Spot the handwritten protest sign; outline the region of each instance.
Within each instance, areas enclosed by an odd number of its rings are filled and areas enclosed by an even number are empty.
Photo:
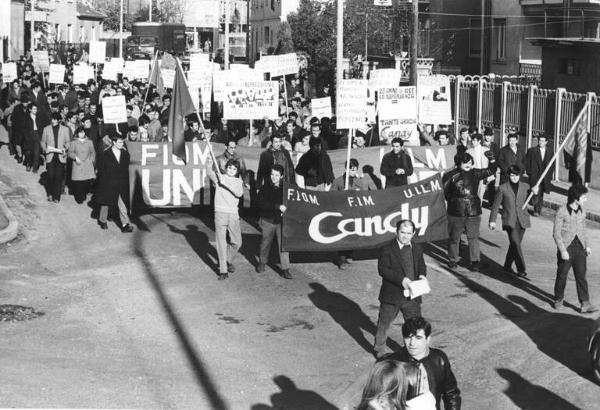
[[[47,50],[37,50],[32,52],[33,65],[35,72],[49,72],[50,66],[49,56]]]
[[[331,97],[325,97],[323,98],[315,98],[311,100],[311,108],[312,116],[319,118],[319,119],[325,117],[331,118],[332,114]]]
[[[251,119],[276,118],[278,114],[278,82],[270,81],[258,81],[254,82],[240,82],[234,83],[225,88],[224,114],[224,118],[229,119]]]
[[[17,79],[17,68],[16,63],[12,62],[7,62],[2,64],[2,68],[3,80],[6,83],[12,82],[13,80]]]
[[[123,72],[123,66],[121,61],[112,60],[109,62],[105,62],[103,67],[102,76],[103,80],[113,81],[117,81],[119,72]]]
[[[401,70],[393,69],[380,69],[371,71],[368,85],[370,90],[376,90],[383,87],[395,87],[399,86],[400,81],[401,77]]]
[[[364,126],[366,118],[367,88],[367,80],[341,80],[338,89],[338,97],[336,105],[337,121],[337,129],[355,129]]]
[[[289,53],[287,54],[271,56],[276,61],[270,72],[272,78],[273,77],[298,73],[299,70],[298,59],[297,55],[294,53]]]
[[[97,63],[101,64],[105,62],[106,58],[106,42],[102,41],[90,41],[89,46],[89,63]]]
[[[48,80],[50,84],[63,84],[65,81],[65,65],[59,64],[50,64],[49,71],[49,80]]]
[[[210,64],[209,59],[209,54],[205,53],[192,53],[194,54],[190,54],[190,71],[196,71],[200,69],[208,64]]]
[[[130,61],[126,61],[123,73],[123,77],[127,77],[130,81],[136,79],[140,79],[147,80],[149,76],[150,60],[132,60]]]
[[[213,82],[213,73],[212,71],[214,67],[210,63],[206,65],[197,67],[194,71],[190,70],[187,74],[188,86],[190,93],[196,109],[200,109],[200,101],[202,104],[202,112],[210,112],[210,108]]]
[[[433,76],[418,76],[418,83],[419,118],[419,122],[429,124],[452,124],[450,96],[450,85],[448,76],[438,75]]]
[[[162,69],[161,67],[161,74],[164,86],[167,88],[171,88],[172,89],[173,87],[175,76],[176,71],[173,69]]]
[[[380,139],[389,141],[397,137],[401,138],[409,145],[419,145],[419,138],[417,128],[417,111],[416,88],[413,86],[409,87],[387,87],[378,89],[377,95],[378,99],[377,105],[379,116]]]
[[[95,79],[94,68],[91,66],[82,64],[78,64],[73,66],[73,84],[86,84],[89,79]]]
[[[120,123],[127,122],[126,109],[126,103],[124,95],[117,95],[119,96],[105,97],[102,100],[102,105],[103,119],[105,123],[110,124],[116,124]]]

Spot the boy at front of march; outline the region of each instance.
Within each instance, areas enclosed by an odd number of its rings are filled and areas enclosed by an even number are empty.
[[[216,188],[214,202],[216,244],[219,262],[219,274],[218,279],[223,280],[228,278],[228,273],[236,272],[233,262],[242,243],[242,240],[238,209],[239,200],[243,195],[243,184],[241,178],[238,177],[239,163],[235,160],[228,160],[225,166],[226,174],[215,174],[213,167],[212,160],[209,160],[208,168],[208,176],[214,184]],[[230,242],[228,245],[226,236],[229,232]]]
[[[261,228],[260,254],[259,263],[256,268],[256,273],[264,273],[274,238],[277,237],[277,247],[280,258],[282,272],[281,270],[280,276],[286,279],[293,279],[289,271],[290,266],[289,257],[289,253],[281,250],[282,242],[282,216],[286,209],[285,205],[283,205],[283,186],[284,168],[279,164],[274,164],[271,168],[270,180],[266,181],[258,192],[259,224]]]

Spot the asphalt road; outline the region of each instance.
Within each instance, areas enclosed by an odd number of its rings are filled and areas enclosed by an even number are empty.
[[[271,266],[263,275],[253,271],[260,236],[251,217],[243,222],[243,248],[229,281],[215,280],[216,254],[210,214],[202,209],[142,215],[136,222],[137,228],[133,234],[122,234],[114,224],[102,232],[91,217],[91,209],[66,196],[59,204],[48,203],[36,176],[18,166],[0,149],[0,191],[22,226],[18,240],[0,247],[0,303],[32,307],[44,315],[26,322],[0,322],[0,407],[192,408],[201,409],[334,409],[357,404],[364,377],[373,361],[370,351],[377,317],[379,281],[373,252],[360,253],[349,270],[339,271],[328,254],[293,254],[292,281],[280,278]],[[555,314],[550,307],[556,261],[551,215],[547,212],[525,235],[524,246],[530,280],[513,279],[500,271],[507,245],[505,233],[482,228],[481,248],[487,268],[476,275],[461,267],[452,273],[439,264],[444,251],[434,244],[428,250],[429,277],[433,291],[424,300],[423,311],[434,327],[432,344],[447,351],[462,391],[464,409],[596,409],[600,400],[600,386],[593,384],[585,349],[587,334],[594,316],[580,314],[570,308]],[[587,272],[592,300],[600,304],[600,246],[594,245]],[[567,284],[567,301],[577,303],[572,276]],[[600,244],[599,226],[588,225],[592,243]],[[391,331],[392,338],[400,342],[400,320]]]

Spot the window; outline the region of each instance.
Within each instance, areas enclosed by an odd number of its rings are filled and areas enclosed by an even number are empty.
[[[581,76],[581,60],[571,59],[562,59],[560,66],[560,74],[571,76]]]
[[[469,19],[469,57],[480,57],[481,53],[481,19]]]
[[[496,61],[506,61],[506,19],[494,19],[494,39],[496,51]]]
[[[73,35],[72,24],[68,24],[67,27],[67,42],[69,43],[73,43]]]
[[[265,45],[269,44],[270,34],[270,29],[267,25],[264,29],[263,45]]]

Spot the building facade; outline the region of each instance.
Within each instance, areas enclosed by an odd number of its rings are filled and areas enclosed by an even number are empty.
[[[299,4],[299,0],[253,0],[251,4],[250,18],[251,32],[252,34],[250,44],[251,54],[255,60],[260,53],[266,53],[270,47],[275,47],[277,43],[277,31],[280,24],[287,19],[288,14],[297,10]]]
[[[91,41],[98,40],[103,37],[103,27],[102,23],[105,16],[101,13],[91,7],[88,2],[80,0],[48,0],[43,6],[48,9],[47,21],[50,35],[49,42],[84,43]]]

